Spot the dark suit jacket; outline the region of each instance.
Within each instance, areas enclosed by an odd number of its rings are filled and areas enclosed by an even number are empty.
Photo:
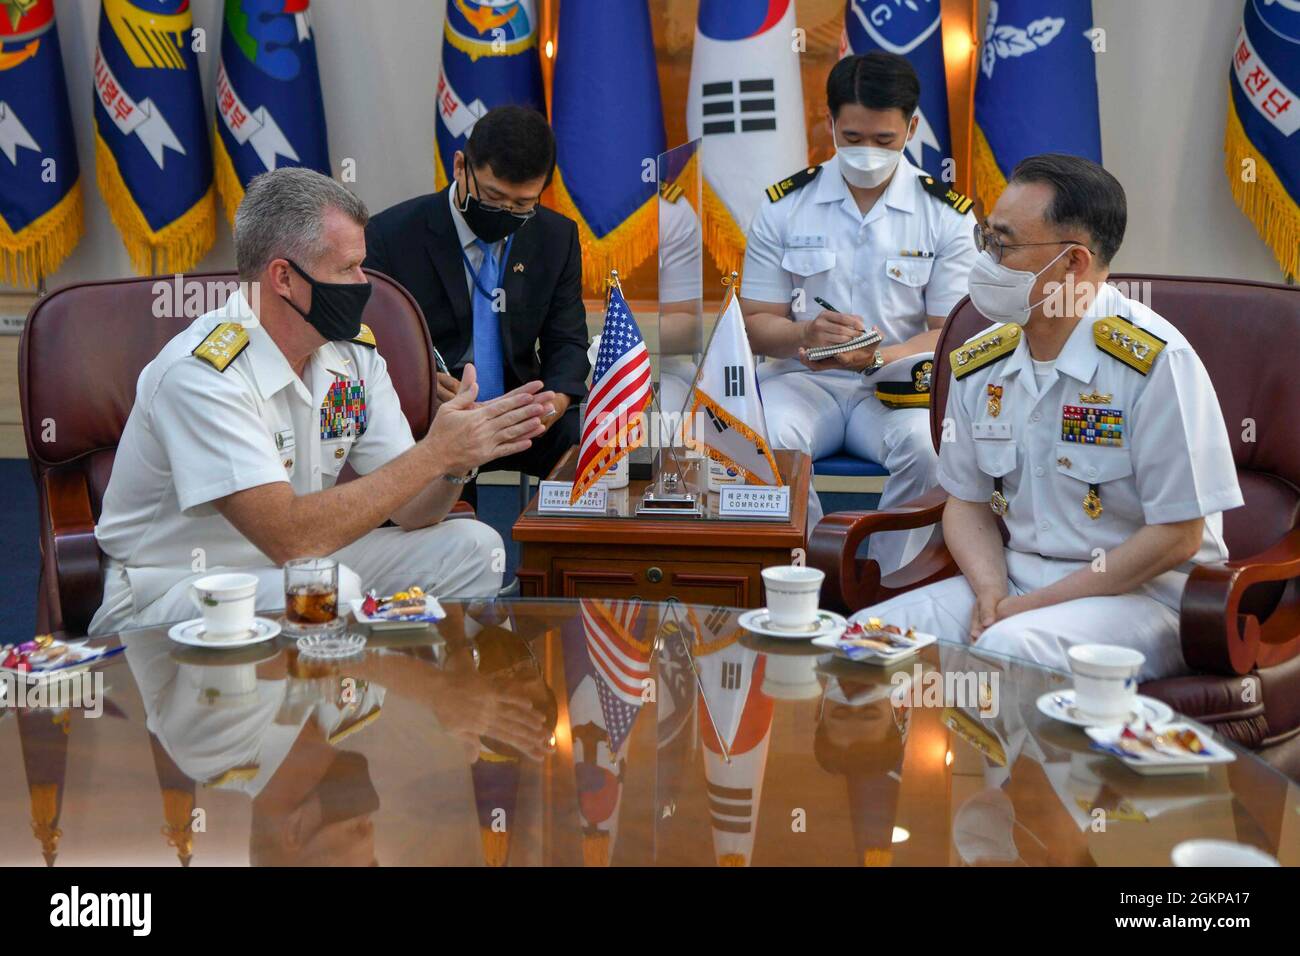
[[[586,379],[590,370],[586,316],[581,287],[581,254],[576,223],[559,213],[539,207],[537,215],[517,230],[503,274],[504,310],[500,317],[507,390],[540,377],[547,389],[573,396],[575,403],[587,395]],[[434,345],[453,369],[472,342],[473,322],[472,303],[459,239],[449,206],[447,189],[400,203],[371,218],[366,230],[367,256],[364,265],[389,275],[411,292],[423,311]]]

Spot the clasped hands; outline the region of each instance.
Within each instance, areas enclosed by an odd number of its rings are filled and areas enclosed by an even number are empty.
[[[530,382],[490,401],[477,402],[477,376],[473,364],[468,364],[459,383],[449,376],[444,376],[456,385],[456,391],[440,405],[428,433],[423,440],[436,454],[447,475],[462,475],[488,462],[526,450],[547,428],[545,418],[556,414],[558,398],[553,391],[543,391],[543,382]],[[439,374],[439,393],[441,397],[444,375]]]

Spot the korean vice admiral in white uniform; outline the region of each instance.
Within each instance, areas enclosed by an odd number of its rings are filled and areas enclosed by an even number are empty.
[[[915,71],[903,57],[878,51],[840,60],[827,79],[827,97],[836,156],[768,188],[768,198],[750,227],[740,296],[753,351],[768,358],[758,369],[769,434],[774,446],[799,449],[816,459],[842,450],[881,463],[888,471],[880,507],[900,505],[935,487],[936,454],[929,431],[929,379],[935,343],[946,316],[967,291],[966,279],[975,257],[969,199],[917,169],[903,153],[915,134],[920,87]],[[883,534],[872,540],[870,553],[887,574],[909,559],[929,537],[927,531]],[[880,349],[857,349],[814,363],[803,355],[808,348],[843,343],[872,326],[884,335]],[[819,500],[810,487],[808,531],[823,517]]]
[[[363,272],[365,206],[330,178],[306,169],[285,167],[252,181],[236,215],[236,257],[241,280],[258,295],[233,294],[224,307],[201,317],[168,343],[140,375],[135,402],[119,445],[95,534],[107,558],[103,602],[90,625],[93,634],[193,617],[190,583],[206,572],[243,571],[258,577],[258,609],[283,606],[282,563],[295,557],[333,555],[340,563],[340,600],[358,596],[362,587],[388,592],[415,584],[442,596],[492,596],[501,585],[500,536],[477,520],[442,521],[479,463],[528,447],[552,399],[536,381],[489,403],[475,404],[474,376],[463,379],[461,393],[441,405],[427,437],[415,443],[374,336],[359,320],[371,290]],[[347,463],[361,476],[339,486],[335,477]]]
[[[1146,656],[1140,680],[1186,673],[1179,635],[1179,605],[1189,571],[1196,563],[1227,559],[1221,512],[1243,505],[1225,422],[1212,384],[1199,358],[1174,325],[1105,282],[1127,222],[1123,187],[1099,165],[1078,157],[1049,154],[1026,159],[1019,165],[976,240],[982,251],[970,278],[971,302],[997,325],[951,352],[953,378],[937,475],[949,495],[943,518],[944,539],[963,574],[862,610],[854,618],[876,617],[951,640],[973,640],[977,649],[1066,670],[1070,646],[1091,641],[1129,646]],[[1004,547],[996,519],[1000,516],[1010,536]]]

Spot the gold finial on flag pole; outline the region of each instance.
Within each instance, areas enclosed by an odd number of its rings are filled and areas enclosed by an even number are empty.
[[[725,290],[723,303],[724,309],[727,304],[731,296],[737,294],[738,280],[738,272],[733,270],[728,274],[723,276],[721,280]]]

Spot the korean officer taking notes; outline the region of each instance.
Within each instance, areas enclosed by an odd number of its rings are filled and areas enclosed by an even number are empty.
[[[930,439],[928,405],[932,354],[945,318],[967,291],[967,276],[975,258],[969,200],[915,167],[905,150],[918,128],[919,79],[903,57],[879,51],[841,59],[828,74],[827,100],[836,156],[820,166],[808,168],[773,186],[750,228],[742,282],[741,303],[752,348],[767,358],[759,372],[769,433],[775,446],[803,450],[815,459],[843,450],[880,463],[889,471],[880,505],[884,509],[910,500],[934,487],[937,456]],[[872,536],[870,553],[888,574],[924,545],[929,530]],[[808,360],[807,349],[844,343],[874,327],[884,336],[880,348],[860,348],[817,361]],[[817,494],[810,490],[808,532],[823,517]]]

